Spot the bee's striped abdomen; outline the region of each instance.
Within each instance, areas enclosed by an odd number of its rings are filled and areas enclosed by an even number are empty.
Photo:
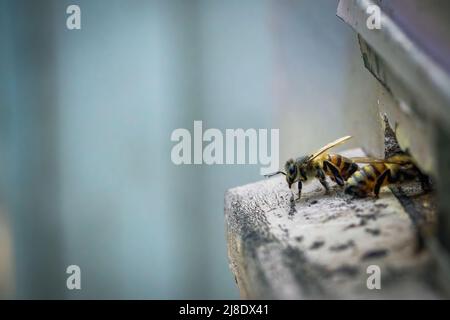
[[[383,164],[369,164],[356,171],[347,181],[347,185],[345,191],[346,193],[362,197],[366,196],[373,191],[378,177],[386,170],[386,166]]]
[[[358,168],[357,164],[352,161],[352,160],[342,156],[338,154],[328,154],[327,160],[336,166],[341,176],[344,180],[347,180]],[[327,168],[326,169],[326,174],[330,176],[334,181],[334,177],[331,171]]]

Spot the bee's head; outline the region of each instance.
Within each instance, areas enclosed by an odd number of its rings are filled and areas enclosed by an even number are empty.
[[[293,176],[292,177],[291,184],[299,180],[303,182],[307,181],[308,173],[309,158],[308,156],[304,156],[304,157],[297,158],[295,161],[291,159],[286,163],[286,167],[285,168],[287,175],[286,174],[287,180],[289,175]],[[288,171],[291,170],[291,172]]]
[[[297,158],[296,162],[298,163],[300,167],[305,167],[307,166],[309,157],[308,156],[305,156]]]
[[[296,181],[297,173],[297,166],[294,160],[293,159],[289,159],[285,164],[286,180],[288,184],[289,188],[291,188],[292,184]]]

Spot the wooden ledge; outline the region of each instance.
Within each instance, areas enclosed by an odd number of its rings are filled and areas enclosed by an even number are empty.
[[[304,186],[301,200],[294,201],[294,194],[289,190],[283,177],[276,177],[251,184],[231,189],[225,194],[225,211],[229,261],[242,297],[254,299],[316,299],[320,298],[343,299],[355,298],[366,299],[422,298],[426,299],[439,298],[438,294],[429,283],[429,275],[433,272],[434,264],[427,250],[419,250],[415,229],[409,216],[395,196],[386,187],[378,199],[352,199],[335,185],[327,196],[317,180]],[[381,273],[381,290],[367,288],[367,267],[371,265],[379,266]],[[352,155],[361,155],[360,151],[352,151]]]

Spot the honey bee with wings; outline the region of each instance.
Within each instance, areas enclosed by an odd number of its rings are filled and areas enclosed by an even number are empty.
[[[401,153],[385,159],[380,159],[364,157],[358,158],[352,158],[353,161],[360,163],[367,163],[367,164],[355,172],[347,181],[345,188],[345,193],[358,197],[365,197],[372,194],[378,198],[381,187],[385,186],[414,180],[419,177],[423,189],[425,190],[429,189],[429,182],[427,178],[414,163],[412,158],[409,155]]]
[[[329,186],[326,180],[326,176],[328,176],[341,187],[343,187],[346,181],[358,168],[357,164],[352,160],[337,154],[331,154],[327,153],[328,150],[336,146],[344,143],[352,137],[350,136],[345,136],[334,141],[324,146],[317,151],[310,155],[288,160],[285,165],[285,172],[279,171],[273,174],[267,175],[267,178],[277,174],[281,174],[285,175],[289,188],[296,182],[298,182],[298,194],[300,200],[302,188],[302,184],[317,177],[328,194]]]

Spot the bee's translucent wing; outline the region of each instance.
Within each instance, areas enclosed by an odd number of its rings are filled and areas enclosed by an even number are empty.
[[[386,163],[386,160],[382,159],[375,158],[369,157],[351,157],[350,159],[355,162],[358,163]]]
[[[410,158],[394,159],[382,159],[367,157],[352,157],[351,160],[357,163],[366,163],[370,164],[372,163],[377,164],[375,163],[384,164],[397,164],[402,165],[412,162],[408,159]]]
[[[345,142],[351,138],[353,137],[351,136],[346,136],[341,138],[340,138],[324,146],[320,149],[314,153],[310,156],[309,155],[308,161],[310,161],[314,159],[325,152],[326,151],[332,148]]]

